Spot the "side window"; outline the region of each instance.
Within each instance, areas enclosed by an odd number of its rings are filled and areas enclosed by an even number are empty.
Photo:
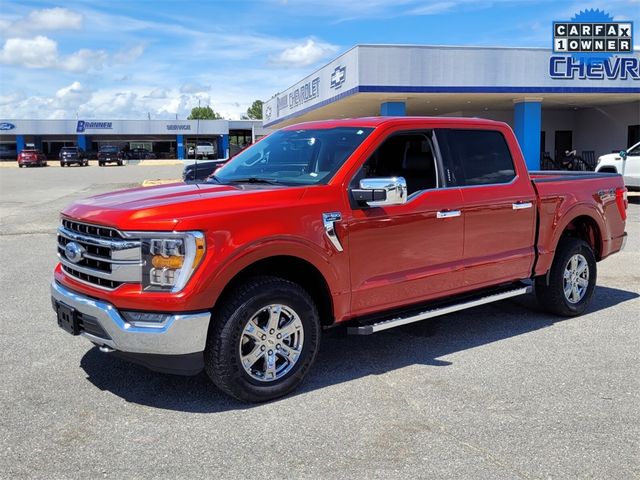
[[[386,139],[368,159],[354,179],[353,183],[355,187],[360,179],[399,176],[404,177],[407,183],[408,195],[422,190],[436,188],[438,184],[435,153],[429,133],[410,133],[396,134]]]
[[[502,134],[498,131],[486,130],[448,130],[438,132],[438,137],[444,141],[440,142],[443,153],[447,180],[450,185],[468,186],[507,183],[515,179],[515,170],[513,160],[507,144]]]

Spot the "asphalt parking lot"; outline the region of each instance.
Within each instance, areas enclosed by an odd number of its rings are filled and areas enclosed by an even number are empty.
[[[640,478],[640,197],[632,197],[627,228],[629,239],[625,251],[600,263],[598,285],[589,314],[573,319],[559,319],[540,312],[531,297],[486,306],[367,337],[347,337],[335,332],[324,337],[318,361],[301,389],[284,399],[261,405],[244,405],[222,394],[203,376],[179,377],[154,373],[100,353],[84,339],[71,337],[57,327],[49,296],[59,210],[72,199],[137,184],[145,179],[180,177],[180,166],[0,169],[0,286],[4,300],[0,315],[0,449],[0,478],[361,478]]]

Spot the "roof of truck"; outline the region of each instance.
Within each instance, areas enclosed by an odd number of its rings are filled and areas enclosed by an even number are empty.
[[[423,121],[432,124],[442,123],[451,124],[496,126],[505,124],[503,122],[473,117],[455,117],[407,116],[389,117],[378,116],[374,117],[369,117],[342,119],[311,121],[284,127],[283,130],[294,130],[302,127],[306,129],[317,128],[316,129],[342,127],[369,127],[374,128],[386,124],[394,124],[399,125],[413,123],[417,121]]]

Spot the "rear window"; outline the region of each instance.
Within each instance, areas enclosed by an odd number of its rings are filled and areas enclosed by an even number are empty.
[[[447,172],[447,176],[450,184],[471,186],[508,183],[515,178],[515,170],[513,161],[507,144],[501,132],[490,130],[446,130],[438,134],[444,138],[445,145],[442,149]]]
[[[100,147],[100,152],[105,153],[116,153],[120,150],[117,147],[111,146]]]
[[[73,152],[77,151],[77,147],[64,147],[60,150],[64,151]]]

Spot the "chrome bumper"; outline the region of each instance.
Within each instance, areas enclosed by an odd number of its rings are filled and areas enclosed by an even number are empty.
[[[172,315],[163,323],[153,327],[143,326],[135,326],[125,320],[114,306],[108,303],[93,299],[74,292],[54,281],[51,285],[51,295],[54,300],[73,308],[77,312],[90,317],[97,322],[111,339],[102,338],[84,331],[79,334],[100,345],[105,345],[119,351],[124,352],[169,355],[179,355],[202,352],[205,346],[210,319],[210,312],[202,312],[191,314],[178,314]]]

